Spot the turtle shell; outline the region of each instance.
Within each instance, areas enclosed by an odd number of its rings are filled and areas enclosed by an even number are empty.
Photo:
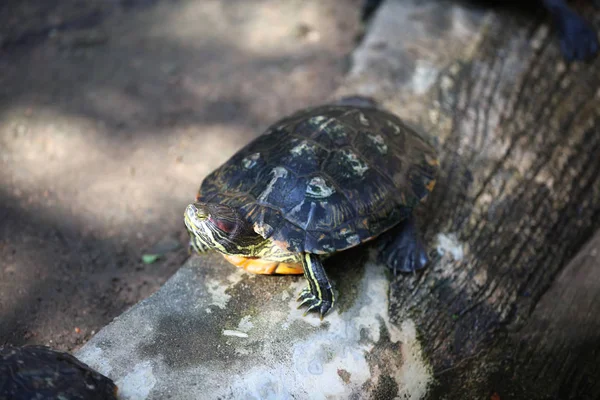
[[[44,346],[29,346],[19,347],[8,346],[0,348],[0,399],[44,399],[117,400],[117,388],[113,381],[97,372],[68,353],[58,352]]]
[[[334,105],[326,105],[300,111],[274,124],[263,134],[240,150],[228,161],[205,178],[197,196],[198,201],[222,203],[238,208],[261,236],[274,240],[276,244],[290,251],[324,254],[347,249],[375,237],[396,225],[411,214],[413,209],[433,188],[438,168],[436,152],[426,140],[407,126],[397,117],[381,109]]]

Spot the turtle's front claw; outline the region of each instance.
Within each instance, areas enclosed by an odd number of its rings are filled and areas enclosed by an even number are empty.
[[[322,300],[318,298],[312,294],[309,288],[305,288],[299,295],[297,300],[302,302],[299,304],[298,309],[308,306],[303,315],[304,316],[313,311],[318,311],[322,320],[326,314],[332,307],[332,302]]]
[[[314,299],[316,300],[311,303],[310,303],[308,307],[305,311],[303,315],[304,316],[308,315],[308,313],[315,310],[319,310],[322,303],[322,301]],[[320,316],[322,320],[323,316],[323,314]]]
[[[305,300],[307,298],[311,296],[314,297],[311,292],[310,287],[306,287],[306,288],[302,290],[299,294],[297,298],[297,301]]]
[[[318,302],[318,299],[314,296],[311,294],[309,293],[305,295],[302,297],[297,301],[301,301],[301,302],[298,307],[298,309],[304,306],[305,305],[309,305],[309,307],[310,309],[310,305],[314,303],[314,302]]]

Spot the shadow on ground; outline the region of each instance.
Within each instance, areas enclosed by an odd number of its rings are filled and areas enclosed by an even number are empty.
[[[0,6],[0,144],[0,330],[0,344],[39,343],[70,350],[79,345],[118,314],[156,290],[179,267],[186,256],[181,212],[204,176],[274,120],[298,108],[325,101],[341,80],[359,28],[359,0],[313,1],[203,1],[117,0],[103,3],[10,1]],[[161,247],[174,248],[181,246],[152,264],[143,264],[141,255]]]

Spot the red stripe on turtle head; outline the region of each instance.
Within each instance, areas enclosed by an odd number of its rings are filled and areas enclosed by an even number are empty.
[[[236,227],[236,223],[235,221],[231,221],[221,218],[217,218],[209,217],[210,221],[215,225],[222,231],[228,233],[230,233],[234,231]]]

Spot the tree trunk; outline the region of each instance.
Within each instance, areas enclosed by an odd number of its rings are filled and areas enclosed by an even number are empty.
[[[594,237],[567,266],[558,276],[550,289],[545,293],[524,327],[518,331],[509,333],[493,355],[500,363],[491,380],[501,398],[531,398],[552,396],[562,399],[596,399],[600,397],[600,292],[600,231]]]
[[[599,227],[600,201],[600,58],[591,63],[564,64],[557,39],[544,22],[508,14],[480,16],[482,11],[442,6],[433,2],[387,1],[377,15],[381,29],[373,32],[364,41],[346,87],[339,93],[385,93],[378,98],[390,109],[437,138],[443,172],[431,197],[420,214],[428,244],[437,242],[443,256],[422,274],[397,277],[391,286],[391,314],[397,323],[409,318],[415,321],[439,384],[431,398],[489,398],[494,392],[526,398],[599,398],[600,360],[598,328],[600,260],[597,256],[585,258],[600,242],[599,236],[561,274],[561,270]],[[390,52],[396,52],[398,63],[387,62]]]

